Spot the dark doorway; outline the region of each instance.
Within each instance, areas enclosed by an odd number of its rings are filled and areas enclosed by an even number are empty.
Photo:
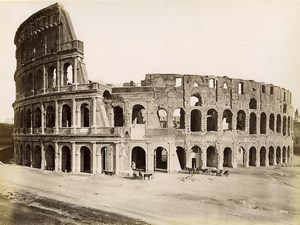
[[[232,167],[232,152],[231,148],[228,147],[224,149],[223,160],[223,167]]]
[[[71,170],[71,152],[69,148],[70,147],[64,146],[62,148],[62,169],[61,167],[62,172],[70,172]]]
[[[182,170],[185,168],[186,160],[186,154],[184,148],[178,146],[176,150],[177,155],[180,166]]]
[[[114,108],[114,126],[117,127],[123,127],[124,122],[123,113],[123,109],[121,107],[117,106],[115,107]]]
[[[256,166],[256,151],[255,147],[251,147],[249,153],[249,166]]]
[[[89,149],[90,148],[88,148],[84,146],[85,147],[81,147],[80,151],[81,155],[81,172],[87,173],[91,173],[91,153]]]
[[[191,131],[194,132],[201,131],[201,112],[198,110],[195,109],[191,111],[191,122],[190,120],[191,124],[190,124],[191,126]]]
[[[269,155],[268,153],[269,159],[269,165],[274,165],[275,161],[274,163],[274,148],[273,147],[269,147]]]
[[[25,166],[29,166],[30,168],[31,164],[31,147],[28,145],[27,144],[25,151]]]
[[[261,147],[260,152],[260,166],[266,166],[266,148],[265,147]]]
[[[131,159],[132,165],[132,169],[137,170],[147,171],[146,170],[146,154],[143,148],[139,147],[134,147],[132,151]]]
[[[217,167],[218,165],[218,156],[216,152],[216,149],[213,147],[211,146],[207,148],[207,167]]]
[[[168,166],[168,153],[166,149],[162,147],[159,147],[155,150],[154,155],[154,161],[155,159],[154,165],[154,169],[157,170],[161,170],[166,171]]]
[[[36,146],[34,150],[33,157],[33,167],[36,168],[41,168],[41,150],[40,146]]]
[[[276,164],[279,164],[281,161],[281,151],[280,147],[277,147],[276,152]]]
[[[55,153],[54,148],[50,145],[49,145],[45,153],[46,165],[46,170],[52,170],[52,172],[55,168]]]

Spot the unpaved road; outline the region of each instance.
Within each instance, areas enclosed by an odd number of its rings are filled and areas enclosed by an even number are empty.
[[[31,217],[34,222],[42,217],[47,218],[47,211],[53,220],[42,220],[34,224],[142,224],[141,220],[151,224],[226,224],[246,225],[260,224],[285,225],[300,224],[300,167],[237,168],[231,171],[230,177],[219,177],[208,175],[196,174],[192,176],[182,173],[174,174],[154,173],[154,180],[132,180],[117,176],[57,173],[13,165],[2,165],[0,169],[0,192],[2,196],[0,205],[5,211],[0,218],[0,224],[11,224],[18,225],[18,223],[9,223],[9,218],[13,218],[28,209],[22,207],[36,208],[37,215]],[[55,218],[65,217],[62,223],[55,222]],[[19,224],[30,224],[21,220]],[[102,219],[107,214],[107,220]]]

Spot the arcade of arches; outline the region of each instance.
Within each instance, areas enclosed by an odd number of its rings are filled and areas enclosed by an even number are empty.
[[[104,171],[113,171],[117,173],[121,171],[120,164],[128,163],[129,171],[136,171],[151,172],[155,171],[166,172],[174,172],[190,168],[200,168],[213,167],[221,169],[225,167],[231,168],[235,168],[239,166],[246,167],[270,166],[290,162],[292,154],[292,148],[289,146],[279,146],[261,147],[251,146],[247,148],[240,146],[236,148],[229,147],[211,146],[206,147],[199,145],[194,145],[188,150],[181,146],[174,147],[176,149],[159,146],[147,150],[142,144],[132,147],[129,152],[128,161],[122,159],[118,159],[115,155],[120,155],[120,146],[108,145],[99,145],[95,143],[82,145],[73,143],[69,144],[59,143],[36,143],[32,144],[25,142],[21,142],[17,144],[17,160],[18,164],[41,169],[66,172],[101,173]]]

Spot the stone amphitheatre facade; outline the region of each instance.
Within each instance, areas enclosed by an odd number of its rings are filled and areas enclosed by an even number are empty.
[[[120,87],[89,81],[83,58],[83,43],[77,39],[69,15],[60,4],[54,4],[35,13],[20,25],[15,36],[17,66],[14,76],[16,87],[16,99],[13,105],[15,115],[14,144],[15,159],[18,164],[38,168],[57,171],[99,173],[110,171],[117,174],[130,173],[134,170],[149,171],[177,172],[185,168],[228,167],[267,166],[290,162],[293,156],[292,125],[293,108],[291,104],[291,94],[288,90],[272,85],[249,80],[233,79],[226,77],[203,75],[147,74],[140,84],[129,82]]]

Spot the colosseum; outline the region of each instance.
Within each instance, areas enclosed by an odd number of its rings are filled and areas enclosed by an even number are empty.
[[[128,82],[121,86],[107,85],[89,80],[83,60],[84,52],[83,42],[77,40],[68,12],[59,4],[54,4],[35,13],[20,25],[15,36],[17,66],[14,76],[16,87],[16,99],[13,105],[15,115],[14,144],[15,161],[20,165],[49,170],[66,172],[99,174],[107,172],[118,174],[129,174],[136,170],[151,173],[158,171],[170,173],[176,172],[189,168],[198,168],[215,167],[219,169],[226,167],[257,167],[289,163],[293,157],[293,108],[291,104],[291,92],[280,87],[251,80],[234,79],[224,76],[165,74],[146,74],[141,83]]]

